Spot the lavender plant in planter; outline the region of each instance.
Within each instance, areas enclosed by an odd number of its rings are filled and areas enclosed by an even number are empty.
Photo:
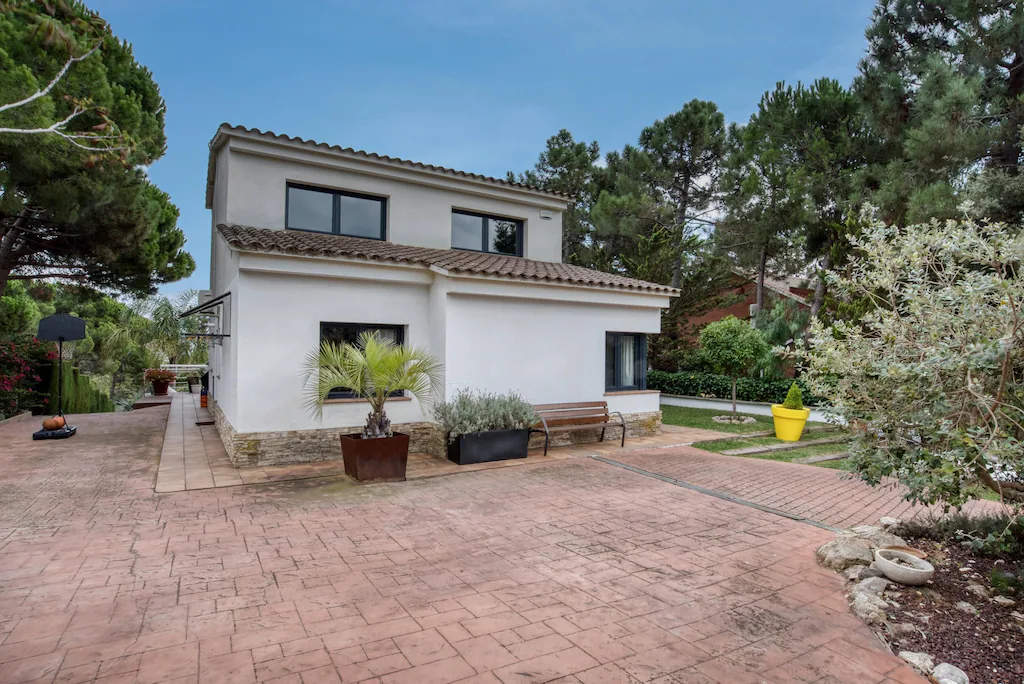
[[[356,344],[336,344],[327,340],[307,354],[303,380],[306,390],[306,408],[316,419],[321,419],[324,404],[330,392],[339,387],[347,388],[371,406],[362,433],[341,435],[341,448],[346,474],[358,481],[405,481],[409,444],[408,435],[394,431],[385,410],[385,402],[397,392],[409,392],[424,406],[428,407],[435,388],[439,382],[442,365],[424,349],[396,344],[382,338],[375,331],[361,334]]]
[[[449,401],[436,405],[435,415],[446,438],[448,459],[461,465],[526,457],[531,426],[536,423],[537,418],[532,406],[516,393],[501,394],[479,393],[463,390]]]

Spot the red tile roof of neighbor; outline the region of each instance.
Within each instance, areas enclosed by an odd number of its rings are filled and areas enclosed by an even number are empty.
[[[259,137],[270,141],[287,143],[336,152],[342,155],[377,161],[393,165],[502,186],[525,190],[568,202],[572,200],[572,196],[556,191],[550,190],[531,184],[508,180],[400,158],[343,147],[257,129],[222,123],[210,144],[211,152],[207,183],[207,209],[212,200],[213,176],[215,172],[214,157],[214,149],[219,138],[224,135],[239,134]]]
[[[384,262],[403,263],[440,268],[451,272],[502,277],[524,280],[553,282],[592,287],[613,288],[666,294],[672,296],[678,295],[678,290],[667,286],[562,263],[531,260],[523,258],[452,249],[437,249],[396,244],[379,240],[291,230],[276,230],[219,223],[217,229],[230,246],[238,250],[325,257],[345,257]]]

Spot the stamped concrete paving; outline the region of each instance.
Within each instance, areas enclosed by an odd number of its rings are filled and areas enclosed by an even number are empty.
[[[815,566],[811,550],[831,535],[821,530],[582,458],[366,488],[326,479],[159,494],[153,490],[168,408],[77,417],[79,436],[62,442],[31,442],[31,424],[0,426],[0,682],[274,682],[288,684],[367,681],[382,684],[559,682],[563,684],[721,682],[922,682],[847,612],[838,577]]]
[[[844,471],[809,465],[718,454],[691,447],[680,447],[668,450],[633,452],[607,456],[619,463],[735,497],[752,503],[839,528],[865,523],[876,523],[883,515],[906,519],[930,513],[929,509],[913,505],[904,499],[905,490],[893,480],[880,487],[871,487]],[[973,501],[964,508],[968,511],[997,512],[1001,507],[999,503],[988,501]]]

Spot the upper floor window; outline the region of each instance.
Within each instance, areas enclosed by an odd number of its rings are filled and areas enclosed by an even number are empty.
[[[523,256],[523,221],[468,212],[453,209],[452,220],[452,248],[515,256]]]
[[[286,216],[286,228],[291,229],[327,233],[382,240],[386,239],[386,198],[347,192],[332,191],[289,183],[287,187]]]

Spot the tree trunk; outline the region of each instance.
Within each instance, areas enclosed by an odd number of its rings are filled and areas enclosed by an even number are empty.
[[[766,267],[768,255],[768,246],[766,242],[762,247],[759,258],[757,287],[756,292],[756,306],[758,312],[762,311],[764,306],[764,287],[766,272]]]
[[[737,381],[736,377],[732,377],[732,410],[733,418],[736,419],[737,417],[736,394]]]
[[[1011,105],[1010,112],[1004,127],[1012,132],[1008,140],[997,148],[994,155],[997,161],[997,165],[1011,175],[1017,175],[1019,171],[1020,157],[1022,151],[1019,132],[1022,121],[1017,113],[1019,109]],[[1014,55],[1009,71],[1007,83],[1010,103],[1017,101],[1024,93],[1024,50]]]
[[[0,239],[0,296],[3,296],[12,271],[14,267],[14,246],[29,214],[29,207],[24,207],[19,214],[13,225],[5,231]]]
[[[676,220],[678,233],[672,272],[671,287],[678,288],[681,283],[683,248],[686,237],[686,228],[688,205],[689,176],[683,178],[683,187],[679,206],[677,207]]]
[[[819,270],[818,281],[816,285],[810,311],[811,318],[817,318],[820,310],[823,306],[827,290],[825,275],[832,265],[831,250],[834,240],[831,236],[826,243]]]

